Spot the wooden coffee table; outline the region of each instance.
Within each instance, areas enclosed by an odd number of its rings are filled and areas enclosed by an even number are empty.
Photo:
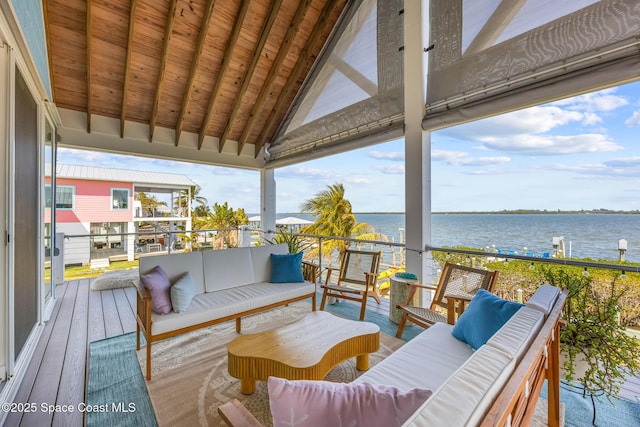
[[[240,336],[232,341],[228,346],[228,371],[230,375],[241,380],[241,393],[250,394],[255,392],[255,380],[267,380],[270,375],[293,380],[299,379],[322,380],[331,369],[344,360],[355,357],[357,370],[367,370],[369,363],[368,354],[378,351],[380,343],[380,328],[374,323],[350,320],[338,317],[324,311],[314,311],[301,320],[285,326],[265,332]]]

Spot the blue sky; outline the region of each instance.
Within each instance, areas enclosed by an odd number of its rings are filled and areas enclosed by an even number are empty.
[[[640,82],[638,82],[454,127],[432,133],[432,211],[460,211],[516,209],[615,209],[625,210],[640,209]],[[397,140],[276,170],[277,212],[297,212],[301,203],[330,184],[341,182],[345,185],[346,195],[356,212],[404,211],[404,140]],[[241,207],[251,214],[259,211],[260,178],[258,172],[244,170],[66,149],[58,150],[58,163],[91,165],[95,162],[106,167],[161,171],[185,174],[202,187],[201,192],[211,203],[228,201],[233,208]]]

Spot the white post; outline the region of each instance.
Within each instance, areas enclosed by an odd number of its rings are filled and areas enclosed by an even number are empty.
[[[276,223],[276,184],[274,174],[274,169],[262,169],[261,174],[261,221],[260,225],[261,231],[260,241],[262,242],[266,239],[271,240],[275,237]]]
[[[406,261],[407,271],[418,275],[420,282],[429,282],[431,277],[431,266],[426,253],[422,253],[426,245],[431,243],[431,157],[430,134],[422,130],[422,122],[425,112],[426,89],[425,84],[426,67],[425,36],[428,32],[428,20],[423,21],[423,15],[427,16],[423,7],[422,1],[406,0],[404,4],[404,89],[405,131],[405,200],[406,222]]]

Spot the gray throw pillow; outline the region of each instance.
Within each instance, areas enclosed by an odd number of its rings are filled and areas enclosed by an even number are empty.
[[[178,313],[181,313],[186,311],[195,295],[195,284],[192,277],[189,272],[186,272],[172,285],[170,294],[173,310]]]

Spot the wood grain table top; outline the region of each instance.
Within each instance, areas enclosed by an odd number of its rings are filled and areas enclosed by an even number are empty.
[[[358,337],[377,336],[378,346],[379,348],[379,327],[374,323],[350,320],[336,316],[324,311],[314,311],[301,320],[288,325],[261,333],[239,336],[228,345],[228,352],[230,357],[242,358],[247,357],[275,360],[291,367],[304,368],[318,364],[328,352],[338,344]],[[378,348],[370,349],[366,352],[376,352]]]

